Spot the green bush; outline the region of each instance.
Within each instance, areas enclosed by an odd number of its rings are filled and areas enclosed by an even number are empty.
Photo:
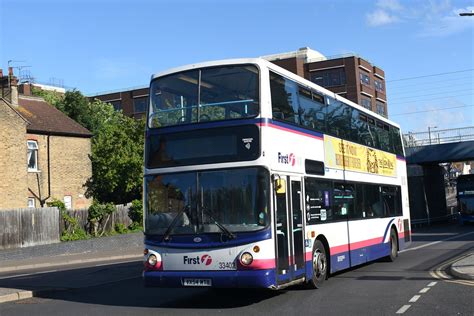
[[[101,236],[105,234],[106,227],[112,213],[116,211],[115,206],[111,203],[102,204],[94,201],[88,210],[88,220],[91,225],[91,233],[95,236]]]
[[[116,225],[115,223],[115,231],[120,234],[124,234],[128,233],[128,230],[125,224],[121,223],[117,223]]]
[[[57,207],[60,211],[61,213],[66,211],[66,208],[64,202],[61,201],[56,199],[53,199],[53,201],[49,202],[46,203],[48,207]]]
[[[137,230],[142,228],[143,222],[143,204],[141,200],[133,200],[128,213],[129,218],[132,220],[132,224],[128,227],[132,230]]]
[[[52,207],[57,207],[59,210],[64,223],[65,230],[61,232],[60,241],[70,241],[87,239],[90,237],[83,228],[79,224],[78,220],[74,217],[69,215],[67,211],[64,203],[60,200],[54,199],[53,201],[47,202],[47,206]]]

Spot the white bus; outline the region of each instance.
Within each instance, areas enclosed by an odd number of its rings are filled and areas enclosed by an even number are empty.
[[[144,190],[144,225],[145,229],[144,282],[146,286],[175,287],[199,286],[212,287],[257,287],[278,289],[302,282],[318,288],[331,273],[384,257],[392,261],[410,239],[410,231],[406,167],[399,126],[380,116],[315,84],[263,59],[238,59],[202,63],[177,68],[152,76],[146,135]]]

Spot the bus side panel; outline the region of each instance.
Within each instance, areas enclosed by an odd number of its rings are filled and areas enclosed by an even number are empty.
[[[318,237],[326,239],[329,245],[329,254],[326,254],[330,260],[330,272],[333,273],[350,267],[349,251],[348,244],[347,223],[346,221],[336,222],[326,224],[310,225],[307,230],[307,235],[311,236],[311,232],[314,231],[317,237],[310,240],[311,249],[307,248],[306,253],[307,267],[311,263],[312,255],[312,246],[316,238]],[[312,274],[311,267],[309,272],[308,276]]]

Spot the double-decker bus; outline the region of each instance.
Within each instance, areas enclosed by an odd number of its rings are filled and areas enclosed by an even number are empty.
[[[263,59],[239,59],[196,64],[177,68],[151,76],[150,105],[147,115],[144,188],[144,282],[146,286],[175,287],[255,287],[279,289],[298,283],[306,283],[317,289],[331,273],[384,257],[392,261],[410,239],[410,232],[406,167],[399,127],[385,118]]]
[[[462,225],[466,222],[474,222],[474,174],[470,174],[466,175],[460,175],[457,179],[457,194],[459,217],[459,221]]]

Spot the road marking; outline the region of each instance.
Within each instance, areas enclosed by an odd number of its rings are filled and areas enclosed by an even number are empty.
[[[411,248],[405,249],[398,252],[401,253],[416,250],[420,249],[434,245],[438,244],[442,242],[451,240],[466,236],[473,234],[474,234],[474,232],[470,232],[468,233],[457,235],[452,237],[437,241],[426,244]]]
[[[453,236],[459,234],[457,233],[413,233],[412,236]]]
[[[402,314],[406,312],[411,306],[412,305],[405,305],[401,307],[396,313],[397,314]]]
[[[474,286],[474,280],[467,280],[455,279],[451,276],[446,273],[445,271],[449,266],[455,262],[464,258],[465,257],[469,256],[471,254],[466,254],[468,255],[462,255],[454,258],[448,261],[443,263],[435,269],[430,271],[430,274],[433,278],[441,280],[448,282],[453,283],[470,286]]]
[[[431,288],[437,284],[436,280],[435,282],[430,282],[428,285],[428,287],[426,287],[420,290],[419,293],[422,294],[427,293]],[[402,314],[406,312],[411,306],[412,305],[404,305],[395,313],[400,314]],[[421,295],[414,295],[409,301],[410,303],[414,303],[418,301],[420,299]]]
[[[59,270],[50,270],[48,271],[35,272],[33,273],[21,274],[8,276],[0,277],[0,281],[2,279],[6,279],[22,277],[35,275],[39,274],[43,274],[56,272]]]

